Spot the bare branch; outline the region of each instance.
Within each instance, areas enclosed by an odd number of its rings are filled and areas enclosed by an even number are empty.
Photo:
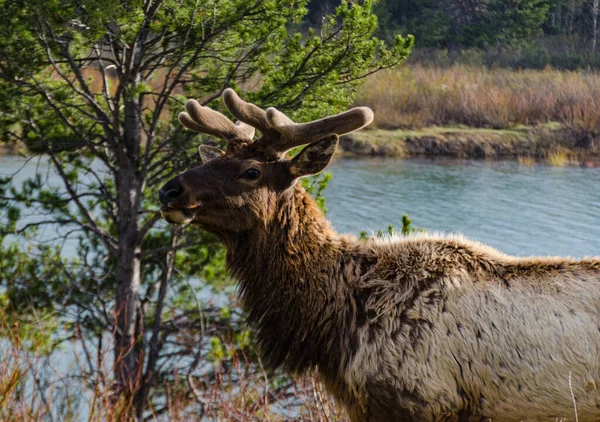
[[[44,33],[40,34],[40,39],[43,43],[46,49],[46,54],[48,58],[53,65],[54,70],[68,83],[71,89],[87,101],[95,112],[103,127],[109,141],[116,145],[115,135],[111,127],[109,118],[96,101],[80,70],[80,68],[71,54],[66,44],[56,36],[50,24],[40,17],[38,17],[41,27],[45,27],[50,34],[54,42],[60,46],[62,55],[66,60],[70,68],[77,80],[81,89],[77,88],[73,83],[70,78],[63,73],[55,62],[52,54],[50,45],[47,41]]]
[[[151,229],[161,218],[160,212],[156,211],[152,211],[154,214],[151,219],[146,222],[140,229],[139,234],[139,239],[143,239]]]
[[[174,251],[187,248],[201,245],[205,243],[205,241],[195,241],[193,242],[188,242],[174,246],[173,245],[164,247],[157,248],[146,251],[140,252],[137,256],[141,258],[150,256],[155,254]]]
[[[98,227],[98,225],[85,206],[80,200],[72,185],[64,171],[62,164],[59,161],[54,153],[50,149],[49,156],[62,180],[64,185],[73,201],[77,206],[82,215],[85,217],[89,224],[90,229],[99,235],[105,245],[111,252],[116,253],[117,251],[116,240],[106,232]]]
[[[181,228],[171,228],[171,244],[172,250],[166,255],[166,266],[163,272],[163,276],[160,283],[159,291],[157,300],[151,337],[149,345],[149,354],[143,386],[140,392],[141,399],[139,413],[142,416],[146,393],[152,386],[156,379],[155,368],[157,362],[162,348],[162,343],[159,337],[162,319],[162,315],[167,291],[168,284],[172,276],[175,260],[175,250],[181,234]]]

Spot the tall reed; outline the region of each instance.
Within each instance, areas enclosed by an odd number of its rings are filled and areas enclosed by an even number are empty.
[[[455,65],[448,68],[412,65],[389,71],[381,72],[369,77],[358,93],[355,104],[371,106],[375,111],[376,125],[381,128],[418,128],[427,126],[460,125],[490,128],[509,128],[516,125],[536,125],[551,122],[584,129],[595,130],[600,126],[600,74],[580,71],[490,69]]]

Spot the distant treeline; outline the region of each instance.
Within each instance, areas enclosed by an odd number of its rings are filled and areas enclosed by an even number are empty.
[[[422,62],[443,60],[453,62],[497,66],[536,68],[548,66],[564,69],[573,69],[585,67],[600,68],[600,59],[597,55],[598,47],[598,0],[380,0],[375,3],[374,9],[378,17],[380,37],[391,41],[396,34],[414,34],[415,38],[414,60]],[[318,26],[322,16],[335,9],[341,0],[312,0],[309,5],[308,23]],[[446,57],[439,57],[439,49],[446,51]],[[463,50],[470,50],[465,56]]]

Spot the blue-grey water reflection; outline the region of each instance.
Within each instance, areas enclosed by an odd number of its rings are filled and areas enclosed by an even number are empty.
[[[510,162],[373,159],[339,159],[329,166],[334,178],[326,192],[328,200],[329,216],[337,230],[352,233],[386,228],[390,223],[399,228],[402,214],[406,212],[413,220],[413,225],[432,231],[462,233],[469,237],[489,244],[507,253],[521,255],[568,255],[573,256],[600,255],[600,168],[533,166],[529,167]]]

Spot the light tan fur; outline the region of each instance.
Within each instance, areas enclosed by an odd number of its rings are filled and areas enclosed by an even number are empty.
[[[369,242],[379,260],[358,282],[358,288],[370,290],[367,309],[372,312],[368,326],[379,325],[375,338],[366,326],[360,336],[362,345],[343,375],[357,397],[350,400],[353,420],[393,420],[394,411],[378,415],[378,410],[386,407],[384,403],[369,404],[373,386],[388,388],[391,384],[399,391],[411,392],[401,405],[415,412],[408,420],[428,421],[457,418],[457,408],[499,421],[541,421],[574,420],[574,410],[569,383],[570,377],[580,421],[599,421],[600,415],[600,259],[578,261],[559,258],[518,258],[507,256],[489,247],[458,237],[418,235],[402,239]]]

